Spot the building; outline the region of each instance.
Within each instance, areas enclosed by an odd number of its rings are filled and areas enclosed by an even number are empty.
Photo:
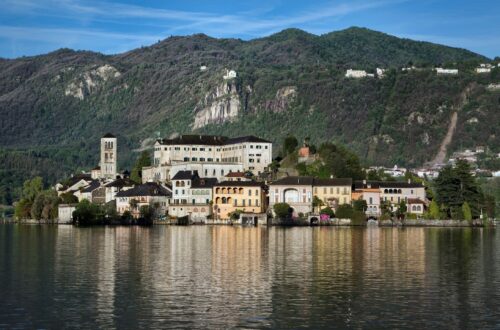
[[[478,73],[489,73],[491,72],[491,68],[483,67],[479,67],[475,69],[475,72]]]
[[[58,207],[58,223],[71,223],[73,219],[73,213],[76,209],[76,204],[59,204]]]
[[[107,183],[103,185],[104,191],[104,203],[107,203],[115,199],[118,192],[131,189],[136,185],[132,180],[125,176],[126,177],[119,177],[112,181]]]
[[[168,207],[169,201],[172,195],[171,189],[157,183],[150,182],[144,184],[138,185],[131,189],[119,191],[116,195],[116,209],[118,214],[122,214],[127,211],[131,213],[133,217],[138,218],[140,217],[140,210],[142,206],[150,206],[154,208],[157,215],[161,216],[166,214]]]
[[[185,171],[179,171],[172,179],[172,198],[169,207],[169,216],[178,217],[189,216],[191,221],[200,222],[204,222],[212,213],[212,206],[211,208],[213,187],[218,181],[214,178],[200,178],[197,172]]]
[[[324,205],[332,208],[333,209],[337,209],[338,206],[342,204],[351,204],[352,179],[348,178],[341,178],[321,179],[315,178],[313,181],[313,196],[317,197],[322,201]]]
[[[100,169],[100,177],[104,179],[112,179],[116,178],[117,172],[117,139],[113,134],[108,133],[101,138]]]
[[[223,77],[224,80],[228,80],[233,79],[237,77],[237,75],[236,71],[232,70],[227,70],[226,68],[226,73]]]
[[[435,72],[436,71],[438,75],[457,75],[458,73],[458,69],[449,69],[439,68],[435,68]]]
[[[363,78],[368,76],[367,72],[364,70],[356,70],[348,69],[346,72],[345,77],[348,78]]]
[[[409,198],[407,201],[407,212],[409,213],[422,215],[424,213],[425,203],[421,199],[417,198]]]
[[[214,185],[213,190],[213,207],[214,219],[219,220],[229,220],[232,212],[241,211],[247,215],[250,214],[261,214],[266,212],[266,206],[265,187],[263,183],[251,181],[224,181]]]
[[[288,203],[293,210],[292,212],[293,216],[297,216],[301,213],[305,214],[313,212],[312,203],[314,177],[289,176],[273,182],[269,186],[269,205],[271,209],[278,203]]]
[[[230,138],[222,136],[182,135],[175,138],[157,140],[154,147],[154,157],[153,166],[143,169],[143,181],[150,181],[169,182],[178,171],[197,171],[201,177],[209,177],[221,180],[228,172],[251,171],[255,176],[267,170],[268,165],[272,162],[272,142],[253,136]]]
[[[251,181],[251,179],[246,173],[242,172],[230,172],[225,176],[225,180],[221,180],[224,181]]]
[[[381,215],[381,211],[380,207],[381,197],[380,189],[374,188],[361,187],[356,189],[352,192],[352,200],[365,200],[367,205],[365,212],[366,216],[376,218]]]
[[[425,192],[425,188],[421,183],[413,182],[409,179],[407,182],[397,181],[365,181],[356,181],[354,184],[354,190],[357,192],[367,189],[378,189],[380,193],[380,203],[385,202],[389,203],[391,210],[396,211],[400,203],[404,200],[408,205],[408,200],[414,200],[418,199],[425,202],[426,197]],[[367,203],[375,206],[377,203],[368,203],[371,201],[364,199],[369,197],[376,198],[376,196],[369,196],[363,193],[363,198]],[[412,212],[409,209],[408,212]]]
[[[57,192],[59,196],[65,193],[73,193],[89,185],[93,181],[90,175],[86,173],[82,173],[74,175],[64,182],[62,183],[57,183],[54,188]]]

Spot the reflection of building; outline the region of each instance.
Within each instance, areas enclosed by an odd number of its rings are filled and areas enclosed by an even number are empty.
[[[225,181],[215,185],[213,189],[214,206],[214,214],[216,219],[225,220],[229,220],[231,213],[237,210],[241,210],[245,213],[261,214],[265,212],[266,208],[264,185],[262,183],[250,181]]]

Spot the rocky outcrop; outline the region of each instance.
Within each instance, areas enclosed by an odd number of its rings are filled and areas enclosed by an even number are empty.
[[[226,81],[220,84],[212,91],[206,94],[203,100],[198,104],[194,110],[195,115],[192,127],[194,130],[205,126],[209,124],[220,124],[225,122],[234,120],[238,116],[241,105],[240,97],[237,88],[236,82],[234,80],[230,81]]]
[[[67,86],[65,90],[65,95],[74,97],[83,100],[87,96],[93,94],[104,83],[111,79],[120,77],[121,73],[117,69],[110,65],[106,64],[101,66],[85,72],[79,75],[70,82]]]
[[[286,111],[296,98],[297,96],[297,90],[296,86],[287,86],[279,89],[277,91],[274,99],[270,100],[264,102],[263,107],[266,111],[270,111],[276,113],[280,113]]]

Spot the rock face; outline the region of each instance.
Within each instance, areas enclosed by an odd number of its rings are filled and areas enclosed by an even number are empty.
[[[98,87],[103,83],[111,79],[120,77],[121,73],[117,69],[110,65],[106,64],[104,65],[83,73],[79,75],[71,81],[68,85],[65,90],[65,95],[74,97],[83,100],[87,96],[97,91]]]
[[[280,113],[286,111],[291,103],[296,99],[297,94],[297,90],[296,86],[288,86],[278,89],[274,99],[270,100],[264,102],[263,108],[268,111],[271,111],[275,113]]]
[[[225,81],[217,86],[214,90],[206,94],[203,101],[200,102],[194,109],[195,114],[194,121],[191,128],[197,129],[205,126],[209,124],[220,124],[225,122],[234,120],[238,116],[241,105],[240,97],[238,93],[237,86],[235,81]]]

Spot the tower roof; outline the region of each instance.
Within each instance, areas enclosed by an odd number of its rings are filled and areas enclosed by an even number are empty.
[[[116,138],[113,134],[109,133],[107,133],[102,137],[105,138]]]

